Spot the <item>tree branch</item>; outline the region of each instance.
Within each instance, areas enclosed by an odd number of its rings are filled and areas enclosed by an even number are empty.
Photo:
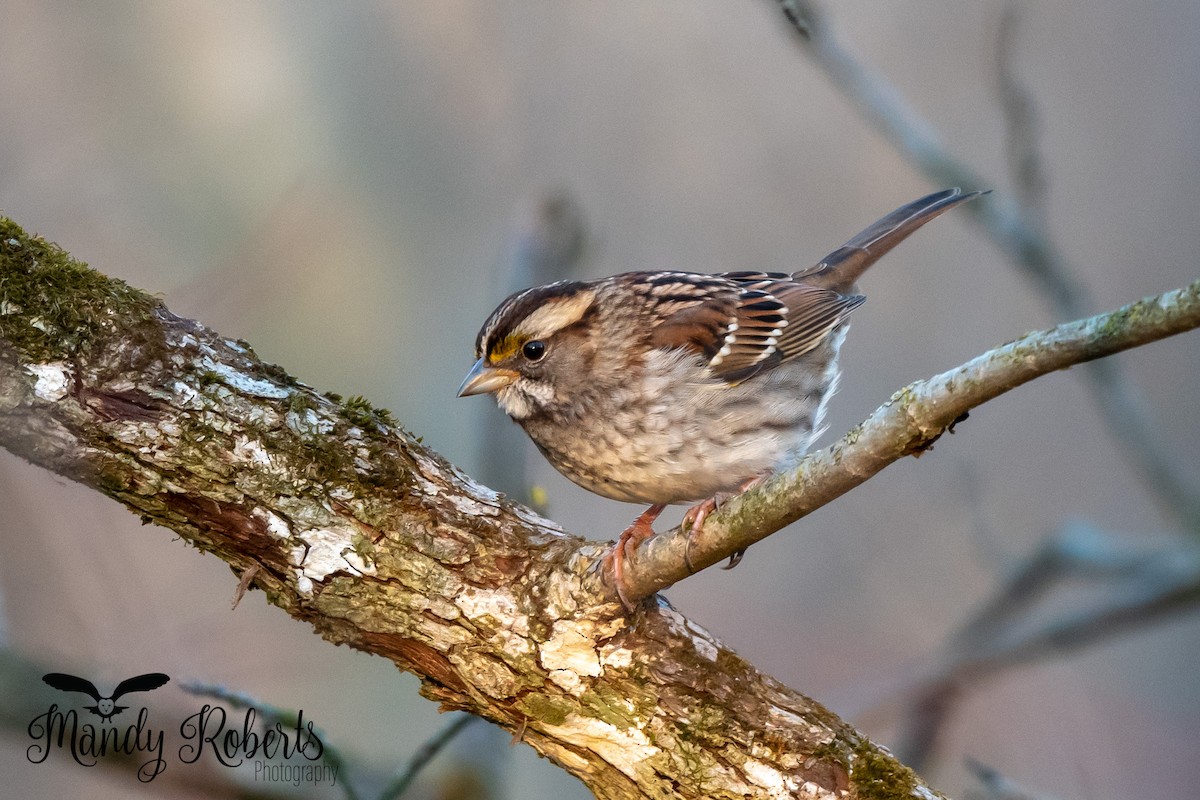
[[[155,299],[92,271],[0,217],[0,445],[48,469],[90,486],[242,571],[257,567],[250,585],[330,641],[384,656],[422,679],[422,695],[503,725],[582,781],[600,798],[886,797],[935,795],[913,773],[819,704],[769,678],[660,600],[628,619],[595,568],[605,548],[565,534],[551,523],[470,480],[365,401],[324,396],[257,358],[249,347],[173,315]]]
[[[626,596],[642,598],[688,576],[684,551],[699,570],[724,560],[854,488],[906,455],[920,456],[946,431],[975,407],[1037,377],[1200,327],[1200,283],[1199,279],[1186,287],[1142,300],[1111,312],[1032,333],[982,355],[959,367],[905,387],[833,446],[805,457],[794,471],[777,475],[760,487],[735,497],[707,520],[703,530],[692,536],[688,530],[676,529],[656,536],[637,550],[636,558],[626,569]]]
[[[950,153],[940,140],[934,127],[917,113],[882,76],[871,73],[837,39],[813,0],[777,0],[807,53],[862,115],[935,185],[981,187],[996,185]],[[1091,385],[1101,414],[1148,491],[1158,499],[1161,508],[1194,534],[1200,534],[1200,492],[1181,478],[1133,386],[1116,361],[1103,361],[1091,365],[1082,373]],[[1048,237],[1026,209],[993,196],[966,207],[999,249],[1035,283],[1060,318],[1070,319],[1086,314],[1090,306],[1085,292],[1055,242]]]

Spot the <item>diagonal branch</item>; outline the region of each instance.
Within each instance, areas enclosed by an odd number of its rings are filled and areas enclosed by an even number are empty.
[[[964,162],[952,155],[940,140],[933,126],[918,114],[884,78],[867,70],[837,39],[813,0],[777,0],[798,34],[797,40],[836,86],[903,156],[915,164],[934,184],[979,187],[994,185]],[[1137,393],[1117,361],[1099,361],[1082,372],[1091,385],[1100,410],[1110,430],[1138,472],[1144,486],[1158,499],[1159,505],[1192,532],[1200,532],[1200,493],[1181,477]],[[1045,234],[1025,209],[994,197],[968,205],[968,209],[998,248],[1036,284],[1059,316],[1068,319],[1084,315],[1090,307],[1086,294],[1055,242]]]
[[[832,447],[805,457],[794,471],[777,475],[762,486],[738,496],[707,520],[703,530],[693,535],[678,528],[655,537],[638,550],[636,559],[626,569],[626,594],[631,598],[645,597],[688,576],[686,552],[694,566],[701,569],[724,560],[849,491],[905,455],[919,456],[974,407],[1038,377],[1200,327],[1200,283],[1200,279],[1186,287],[1142,300],[1116,310],[1027,335],[984,354],[959,367],[905,387]]]
[[[465,476],[364,400],[323,396],[255,356],[247,343],[228,340],[196,323],[174,316],[157,300],[74,262],[60,250],[0,217],[0,446],[95,489],[229,563],[272,603],[313,626],[326,640],[383,656],[420,678],[424,696],[495,722],[583,781],[602,800],[675,797],[728,799],[752,796],[827,798],[938,797],[915,774],[819,704],[769,678],[661,600],[627,618],[596,572],[603,548],[573,536]]]

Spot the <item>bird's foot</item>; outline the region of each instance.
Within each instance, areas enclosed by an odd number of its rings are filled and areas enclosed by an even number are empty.
[[[706,499],[691,507],[685,514],[681,523],[681,528],[687,528],[688,532],[684,555],[685,563],[690,575],[697,572],[690,558],[690,550],[694,537],[702,528],[707,517],[732,495],[723,493]]]
[[[652,525],[665,508],[666,504],[654,504],[636,518],[634,522],[621,533],[613,547],[604,558],[610,562],[616,593],[626,611],[631,612],[636,608],[627,598],[624,588],[624,561],[634,553],[639,545],[654,534]]]
[[[687,540],[684,556],[686,565],[689,572],[694,574],[696,570],[690,557],[690,550],[694,538],[703,527],[705,520],[724,503],[731,498],[761,484],[767,476],[761,475],[744,482],[736,493],[720,493],[704,500],[691,508],[685,513],[681,526],[688,528]],[[745,553],[743,549],[735,552],[731,555],[728,563],[722,569],[732,569],[740,563]]]

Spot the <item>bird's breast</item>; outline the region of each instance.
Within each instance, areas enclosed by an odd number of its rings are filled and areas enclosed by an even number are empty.
[[[518,420],[553,466],[576,484],[611,499],[649,504],[697,501],[721,492],[734,491],[747,480],[771,472],[801,457],[817,436],[826,401],[836,384],[835,340],[813,352],[733,386],[711,376],[695,356],[677,351],[657,351],[650,356],[639,379],[592,387],[593,395],[577,404],[573,420],[547,415]]]

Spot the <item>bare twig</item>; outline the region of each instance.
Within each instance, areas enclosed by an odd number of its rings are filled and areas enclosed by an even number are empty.
[[[402,770],[384,789],[379,796],[380,800],[393,800],[402,796],[408,789],[423,768],[431,762],[438,753],[471,723],[476,722],[480,718],[465,714],[458,714],[454,719],[433,737],[428,740],[416,751]]]
[[[968,769],[980,783],[981,791],[968,794],[968,800],[1052,800],[1048,796],[1032,794],[1006,777],[997,770],[969,757],[965,762]]]
[[[817,64],[874,127],[936,184],[977,188],[993,184],[949,152],[930,123],[920,116],[884,78],[868,71],[834,36],[816,5],[809,0],[777,0],[798,33],[797,39]],[[1159,440],[1160,436],[1138,395],[1115,360],[1092,363],[1085,371],[1108,427],[1134,465],[1145,487],[1157,500],[1162,509],[1192,532],[1200,535],[1200,492],[1186,483]],[[1038,286],[1058,315],[1067,319],[1082,316],[1090,306],[1084,290],[1054,243],[1040,231],[1025,209],[993,197],[967,207],[996,245]]]
[[[998,26],[996,48],[996,84],[998,97],[1006,125],[1006,140],[1007,160],[1016,193],[1025,208],[1031,224],[1045,232],[1045,203],[1047,182],[1044,165],[1038,145],[1038,110],[1032,94],[1017,77],[1013,61],[1019,18],[1017,7],[1011,3],[1003,9]]]
[[[1018,568],[983,607],[968,619],[948,641],[935,671],[906,692],[909,698],[895,749],[908,764],[921,769],[935,749],[944,723],[965,691],[990,675],[1009,667],[1055,657],[1200,606],[1200,553],[1190,544],[1135,550],[1119,540],[1080,526],[1073,526],[1047,541],[1025,564]],[[1088,577],[1105,588],[1101,598],[1085,609],[1036,625],[1028,623],[1040,600],[1072,578]]]
[[[242,599],[252,583],[255,577],[261,568],[256,564],[252,564],[243,571],[238,583],[231,606],[231,610],[236,610]]]

